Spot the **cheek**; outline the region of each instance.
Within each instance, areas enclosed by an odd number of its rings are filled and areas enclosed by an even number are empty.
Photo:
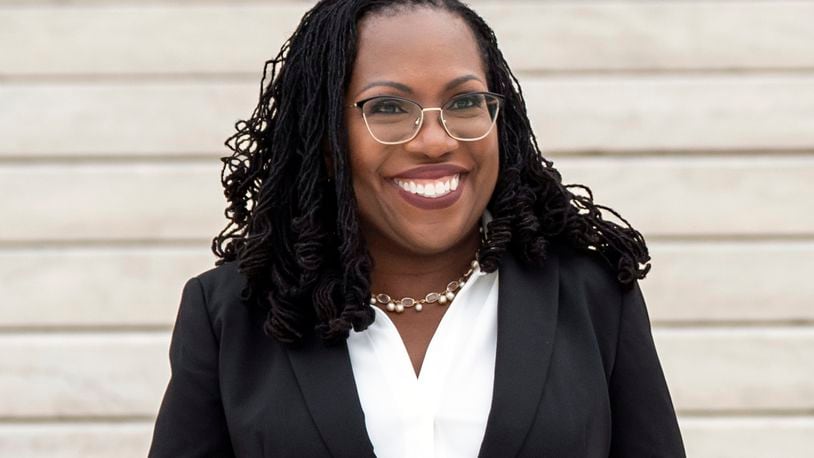
[[[366,178],[375,171],[376,165],[371,162],[375,157],[373,145],[369,143],[367,130],[363,123],[351,116],[346,116],[346,122],[348,137],[349,159],[355,188],[360,181],[365,181]]]
[[[484,190],[488,190],[490,196],[493,191],[497,181],[500,164],[500,158],[498,141],[496,137],[491,141],[490,141],[488,146],[482,150],[480,155],[481,181],[480,185],[484,187]]]
[[[348,134],[348,142],[352,151],[357,148],[364,145],[365,139],[365,135],[367,134],[367,130],[362,119],[359,119],[360,115],[354,111],[349,111],[345,117],[345,124]]]
[[[376,205],[377,200],[375,196],[381,195],[383,184],[380,171],[385,155],[381,145],[370,136],[362,120],[348,119],[347,124],[349,156],[353,190],[362,214],[368,214]]]

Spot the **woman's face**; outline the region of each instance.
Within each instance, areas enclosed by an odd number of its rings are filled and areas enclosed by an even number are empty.
[[[370,135],[359,108],[346,108],[345,120],[348,131],[353,186],[359,209],[362,229],[370,247],[390,251],[426,255],[443,253],[462,241],[477,226],[495,187],[499,166],[497,126],[485,138],[475,141],[458,141],[449,136],[441,123],[438,110],[425,112],[423,125],[414,138],[406,143],[391,145],[381,144]],[[393,95],[411,99],[425,108],[442,106],[453,96],[464,93],[488,91],[484,66],[474,35],[462,19],[445,11],[420,7],[398,12],[393,15],[375,14],[360,21],[356,57],[346,97],[347,105],[376,96]],[[450,181],[450,188],[433,197],[427,196],[426,189]],[[423,185],[425,196],[402,189],[399,183],[413,190],[411,182]],[[458,189],[451,191],[457,176]]]

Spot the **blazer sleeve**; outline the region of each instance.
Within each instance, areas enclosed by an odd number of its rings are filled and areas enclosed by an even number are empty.
[[[671,398],[653,340],[649,317],[639,283],[635,282],[631,288],[622,293],[619,330],[614,367],[612,371],[609,385],[612,415],[612,436],[610,457],[686,457],[685,451]]]
[[[218,343],[211,324],[200,279],[194,277],[187,281],[184,287],[175,325],[172,334],[169,351],[171,374],[156,420],[149,454],[149,458],[174,457],[233,457],[233,453],[221,400],[218,373]]]

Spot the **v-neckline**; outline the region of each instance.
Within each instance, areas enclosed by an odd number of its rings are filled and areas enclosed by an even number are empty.
[[[420,403],[423,411],[434,414],[440,403],[440,398],[443,393],[443,386],[450,364],[445,364],[441,352],[445,341],[449,339],[450,327],[457,317],[463,303],[453,301],[441,318],[428,344],[419,374],[416,375],[407,347],[396,326],[384,310],[374,307],[377,318],[385,329],[381,330],[386,342],[373,342],[375,347],[384,346],[375,350],[383,364],[384,375],[395,392],[404,394],[398,397],[404,412],[412,411]],[[466,300],[472,287],[484,274],[478,268],[457,293],[459,298]],[[386,361],[382,361],[384,355],[394,355],[396,354]]]
[[[414,379],[417,385],[426,384],[428,365],[431,365],[432,357],[435,353],[432,349],[437,345],[433,344],[443,337],[446,327],[444,323],[450,321],[446,318],[453,312],[454,307],[450,306],[441,317],[427,345],[419,372],[420,373],[416,374],[407,346],[401,334],[393,321],[389,317],[386,312],[375,306],[377,317],[387,329],[387,334],[397,340],[399,345],[393,345],[399,348],[397,360],[399,368],[398,372],[401,377]],[[409,373],[409,377],[404,373]]]
[[[477,457],[516,456],[535,419],[552,356],[560,299],[559,251],[552,248],[545,264],[541,267],[523,265],[510,251],[500,261],[497,298],[494,304],[496,348],[492,399],[485,431]],[[385,333],[373,323],[367,331],[354,331],[347,345],[324,346],[316,335],[309,336],[302,347],[285,349],[307,406],[327,446],[335,456],[375,456],[371,437],[392,439],[402,445],[402,440],[412,442],[413,429],[419,427],[431,431],[432,422],[426,419],[437,409],[423,410],[423,406],[411,406],[409,413],[422,413],[418,423],[395,412],[385,414],[375,409],[383,409],[387,412],[401,410],[402,397],[394,386],[383,386],[377,376],[384,376],[391,357],[380,353],[385,347],[377,343]],[[374,402],[371,417],[375,419],[372,424],[365,424],[365,400]],[[390,432],[409,428],[410,434],[403,437]],[[535,348],[535,358],[528,358],[528,348]],[[372,376],[357,377],[357,369]],[[371,330],[378,337],[374,339],[365,334]]]

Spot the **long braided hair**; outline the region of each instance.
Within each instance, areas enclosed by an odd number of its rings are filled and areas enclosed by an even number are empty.
[[[500,174],[488,207],[493,219],[486,228],[487,243],[481,248],[479,261],[484,272],[493,272],[508,249],[524,262],[538,265],[544,260],[549,242],[565,243],[580,250],[598,253],[615,269],[619,283],[628,284],[645,277],[650,267],[648,250],[642,235],[614,210],[594,203],[590,189],[580,184],[564,185],[552,162],[542,156],[529,122],[521,88],[498,47],[494,33],[481,17],[458,0],[323,0],[304,15],[297,29],[283,45],[278,55],[265,63],[258,104],[250,117],[235,124],[236,131],[225,143],[234,154],[224,157],[221,178],[228,205],[224,213],[230,222],[211,242],[217,266],[234,260],[248,281],[241,298],[264,313],[263,332],[282,343],[295,344],[314,331],[329,345],[348,337],[350,329],[365,330],[374,320],[374,311],[368,303],[372,262],[359,229],[357,206],[352,188],[346,130],[342,120],[344,96],[355,57],[358,21],[369,14],[421,6],[442,9],[460,16],[474,32],[485,64],[489,89],[505,96],[505,106],[498,120]],[[615,215],[625,226],[603,219],[602,209]],[[330,150],[332,170],[328,170],[324,156]],[[582,193],[570,192],[577,187]]]

